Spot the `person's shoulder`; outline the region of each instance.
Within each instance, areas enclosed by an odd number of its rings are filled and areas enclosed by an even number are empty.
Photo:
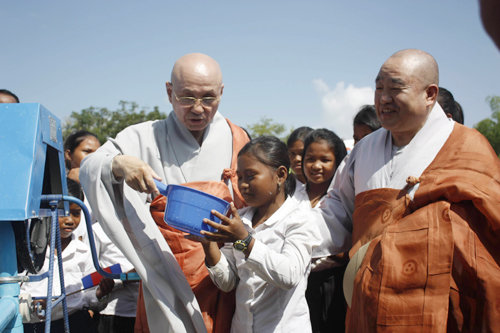
[[[224,118],[225,121],[231,131],[232,136],[234,140],[239,141],[243,144],[249,141],[249,136],[246,130],[242,127],[231,122],[228,118]],[[219,114],[221,117],[223,116]]]
[[[286,212],[287,220],[294,222],[301,223],[309,218],[313,212],[313,208],[312,208],[306,193],[305,192],[306,197],[301,200],[290,196],[286,199],[284,205]]]
[[[122,130],[122,132],[126,132],[124,131],[131,132],[142,132],[143,130],[152,128],[156,126],[165,122],[167,118],[164,119],[150,120],[135,124],[129,126]]]
[[[491,145],[484,135],[477,130],[455,122],[453,131],[455,135],[453,137],[459,137],[462,142],[460,146],[462,153],[467,152],[475,153],[475,154],[479,153],[489,155],[497,156],[493,149]]]
[[[122,141],[122,140],[129,141],[141,138],[148,137],[153,137],[158,128],[166,128],[165,123],[167,119],[160,119],[158,120],[151,120],[131,125],[127,127],[122,130],[116,135],[116,139]]]

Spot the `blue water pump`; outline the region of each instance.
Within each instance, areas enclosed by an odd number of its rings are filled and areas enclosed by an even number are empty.
[[[69,332],[61,254],[61,247],[58,223],[58,214],[69,215],[69,202],[74,202],[81,206],[86,218],[88,236],[95,268],[103,276],[116,279],[129,280],[138,280],[137,274],[113,274],[103,271],[98,262],[96,253],[89,212],[80,200],[67,196],[67,188],[64,162],[61,121],[41,105],[34,103],[0,104],[0,284],[0,332],[23,332],[22,320],[19,311],[19,286],[20,282],[38,281],[47,277],[48,281],[45,332],[50,333],[50,319],[53,306],[61,302],[63,310],[65,331]],[[57,249],[61,286],[61,291],[52,291],[54,256],[54,250],[50,250],[49,271],[43,274],[36,275],[43,265],[47,249]],[[33,275],[18,276],[18,272],[27,271]],[[54,292],[60,295],[53,296]]]

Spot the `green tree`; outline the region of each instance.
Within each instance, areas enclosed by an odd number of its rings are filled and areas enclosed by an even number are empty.
[[[492,113],[491,118],[487,118],[482,120],[474,126],[476,129],[486,137],[497,154],[500,158],[500,96],[488,96],[485,100],[489,103]]]
[[[130,125],[150,120],[163,119],[168,116],[164,113],[160,112],[156,105],[151,112],[145,107],[140,108],[136,102],[120,101],[118,110],[109,110],[106,108],[90,107],[78,112],[73,111],[63,126],[63,135],[64,139],[72,132],[83,129],[96,134],[102,144],[109,137],[115,137],[118,132]]]
[[[285,138],[280,136],[285,133],[286,129],[285,125],[280,123],[274,122],[271,118],[263,117],[256,123],[248,125],[247,128],[252,138],[255,138],[264,135],[273,135],[282,139],[283,141]]]

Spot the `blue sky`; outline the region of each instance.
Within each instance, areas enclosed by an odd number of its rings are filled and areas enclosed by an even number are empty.
[[[408,1],[404,0],[370,1],[184,1],[49,1],[20,0],[4,2],[0,10],[0,24],[3,32],[2,39],[0,87],[12,90],[25,102],[39,102],[64,121],[72,111],[79,111],[90,106],[116,108],[120,100],[134,101],[145,107],[159,106],[162,112],[170,112],[164,84],[176,59],[186,53],[201,52],[211,55],[220,63],[223,72],[225,88],[220,110],[222,114],[241,126],[247,126],[266,116],[290,127],[308,126],[330,128],[346,139],[352,136],[351,119],[360,105],[372,102],[375,77],[382,63],[395,51],[406,48],[420,48],[432,54],[440,66],[440,85],[449,89],[464,108],[466,126],[470,126],[491,115],[485,99],[487,95],[500,95],[500,54],[481,26],[477,0]]]

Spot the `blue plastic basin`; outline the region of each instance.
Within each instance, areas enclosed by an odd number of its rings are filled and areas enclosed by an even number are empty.
[[[215,210],[226,216],[230,204],[226,201],[217,197],[195,189],[180,185],[168,185],[166,193],[167,199],[167,204],[165,209],[164,220],[167,224],[179,230],[195,235],[202,236],[199,231],[203,230],[212,232],[216,232],[217,230],[204,223],[202,219],[207,218],[215,222],[220,223],[220,219],[211,214],[211,210]]]

